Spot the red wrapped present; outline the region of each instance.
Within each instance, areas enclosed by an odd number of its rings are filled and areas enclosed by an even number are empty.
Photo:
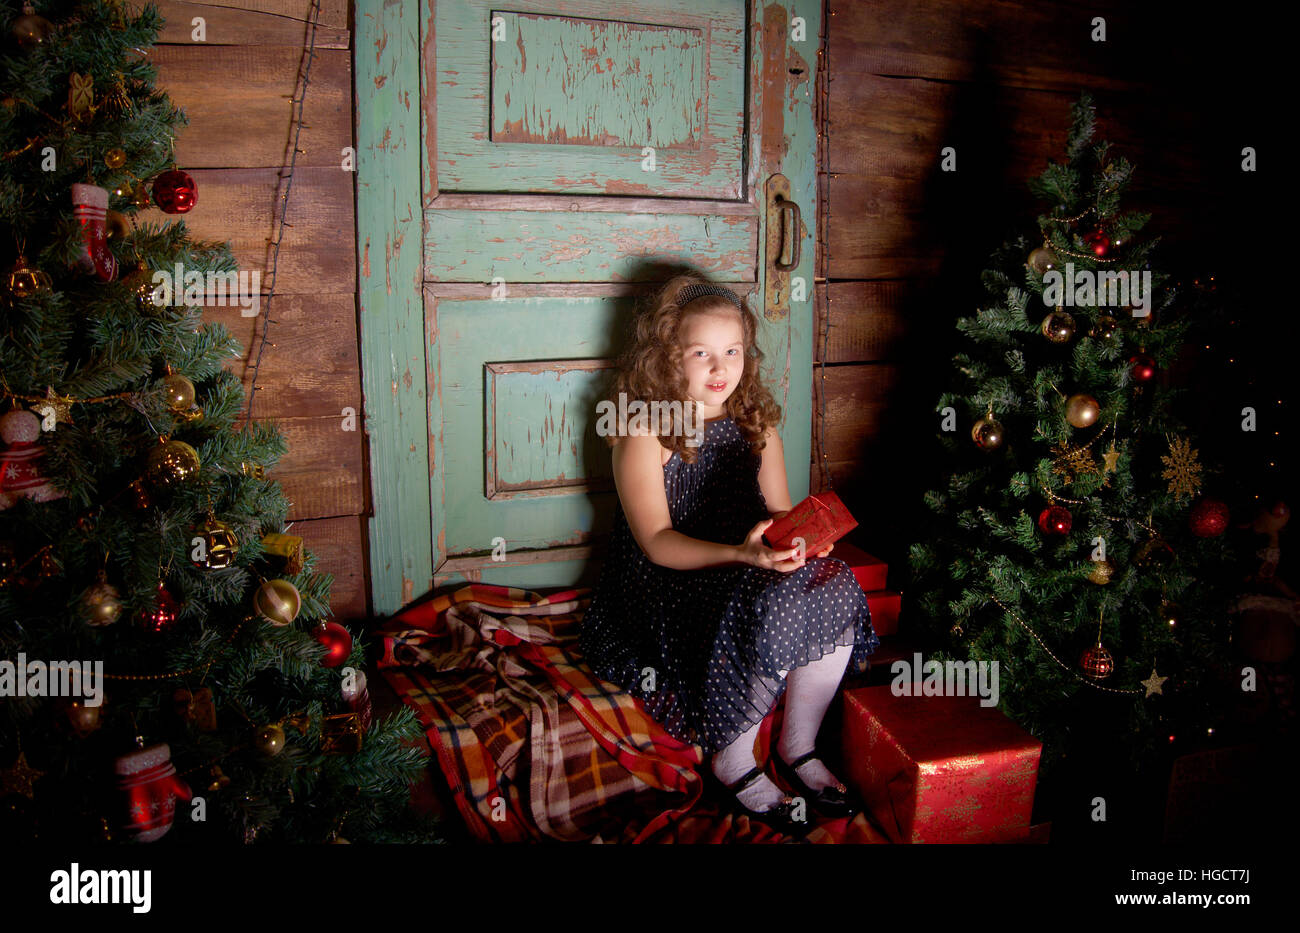
[[[804,539],[804,553],[811,557],[827,546],[843,537],[858,524],[835,493],[828,491],[810,496],[796,505],[787,513],[767,528],[763,535],[764,544],[774,549],[786,549],[794,547],[796,537]]]
[[[843,755],[846,769],[845,780],[851,783],[887,836],[895,843],[990,843],[1027,841],[1042,743],[993,707],[983,707],[979,696],[894,696],[891,684],[844,691]]]

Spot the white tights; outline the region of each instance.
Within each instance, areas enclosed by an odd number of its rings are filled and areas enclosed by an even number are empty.
[[[789,672],[780,672],[787,680],[783,727],[776,751],[784,761],[789,762],[814,749],[815,740],[826,712],[841,682],[852,652],[852,645],[843,646],[813,662]],[[731,784],[757,765],[753,751],[760,722],[741,735],[732,743],[715,754],[711,765],[714,774],[725,784]],[[780,789],[764,775],[739,794],[738,799],[751,809],[761,812],[781,802],[783,795]],[[797,774],[813,790],[841,784],[817,758],[798,768]]]

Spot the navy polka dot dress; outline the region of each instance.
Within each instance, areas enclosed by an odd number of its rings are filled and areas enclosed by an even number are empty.
[[[844,645],[854,645],[848,671],[864,671],[879,641],[872,628],[866,597],[848,565],[839,559],[810,557],[802,568],[788,573],[739,564],[679,571],[652,563],[635,541],[620,503],[600,579],[580,629],[580,648],[593,671],[641,699],[649,712],[672,736],[701,746],[706,756],[728,745],[769,713],[786,686],[780,672],[797,669]],[[739,545],[754,524],[770,516],[757,479],[762,456],[753,452],[732,417],[706,422],[706,435],[695,464],[684,463],[676,452],[664,467],[665,490],[674,529],[692,538]]]

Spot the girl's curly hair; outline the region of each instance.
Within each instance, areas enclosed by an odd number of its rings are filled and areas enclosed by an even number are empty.
[[[701,276],[688,274],[671,278],[648,305],[636,315],[630,344],[618,360],[618,371],[606,399],[615,409],[621,391],[629,402],[678,401],[686,405],[688,385],[682,364],[681,330],[685,314],[677,296],[685,286],[714,284]],[[690,302],[692,313],[720,310],[739,314],[743,334],[745,364],[740,382],[725,403],[726,414],[732,417],[756,454],[766,446],[765,430],[780,421],[782,410],[762,382],[760,373],[764,355],[757,345],[757,318],[741,298],[739,309],[723,296],[707,295]],[[657,434],[663,447],[677,452],[685,463],[695,463],[699,448],[687,445],[684,433],[660,432],[651,418],[650,431]],[[607,435],[606,442],[612,447],[617,443],[618,435]],[[618,434],[626,432],[626,425],[620,425]]]

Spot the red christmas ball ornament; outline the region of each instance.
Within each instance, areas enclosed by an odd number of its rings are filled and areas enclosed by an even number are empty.
[[[1080,666],[1088,676],[1098,680],[1107,678],[1114,670],[1114,661],[1112,656],[1099,640],[1095,645],[1085,650],[1080,659]]]
[[[1072,524],[1072,516],[1068,510],[1059,506],[1050,506],[1042,511],[1038,519],[1038,526],[1043,533],[1049,535],[1065,535],[1070,531]]]
[[[353,638],[346,628],[335,622],[324,622],[311,634],[317,642],[326,647],[327,653],[321,662],[323,666],[330,668],[337,667],[347,661],[352,652]]]
[[[1189,525],[1193,533],[1200,537],[1215,537],[1224,533],[1229,523],[1230,511],[1226,504],[1216,499],[1204,497],[1194,505],[1189,516]]]
[[[1131,357],[1129,361],[1131,367],[1130,372],[1134,381],[1140,383],[1150,382],[1156,375],[1157,367],[1154,359],[1149,353],[1139,352]]]
[[[153,634],[161,634],[169,630],[174,624],[178,616],[180,607],[176,600],[167,590],[164,582],[160,580],[154,598],[154,606],[139,613],[139,620],[147,631]]]
[[[154,181],[152,192],[153,200],[164,213],[173,214],[181,214],[189,212],[197,203],[197,186],[193,178],[186,172],[176,169],[161,173]]]
[[[1102,228],[1099,227],[1083,236],[1083,241],[1094,254],[1098,257],[1105,257],[1111,249],[1111,241],[1109,237]]]

